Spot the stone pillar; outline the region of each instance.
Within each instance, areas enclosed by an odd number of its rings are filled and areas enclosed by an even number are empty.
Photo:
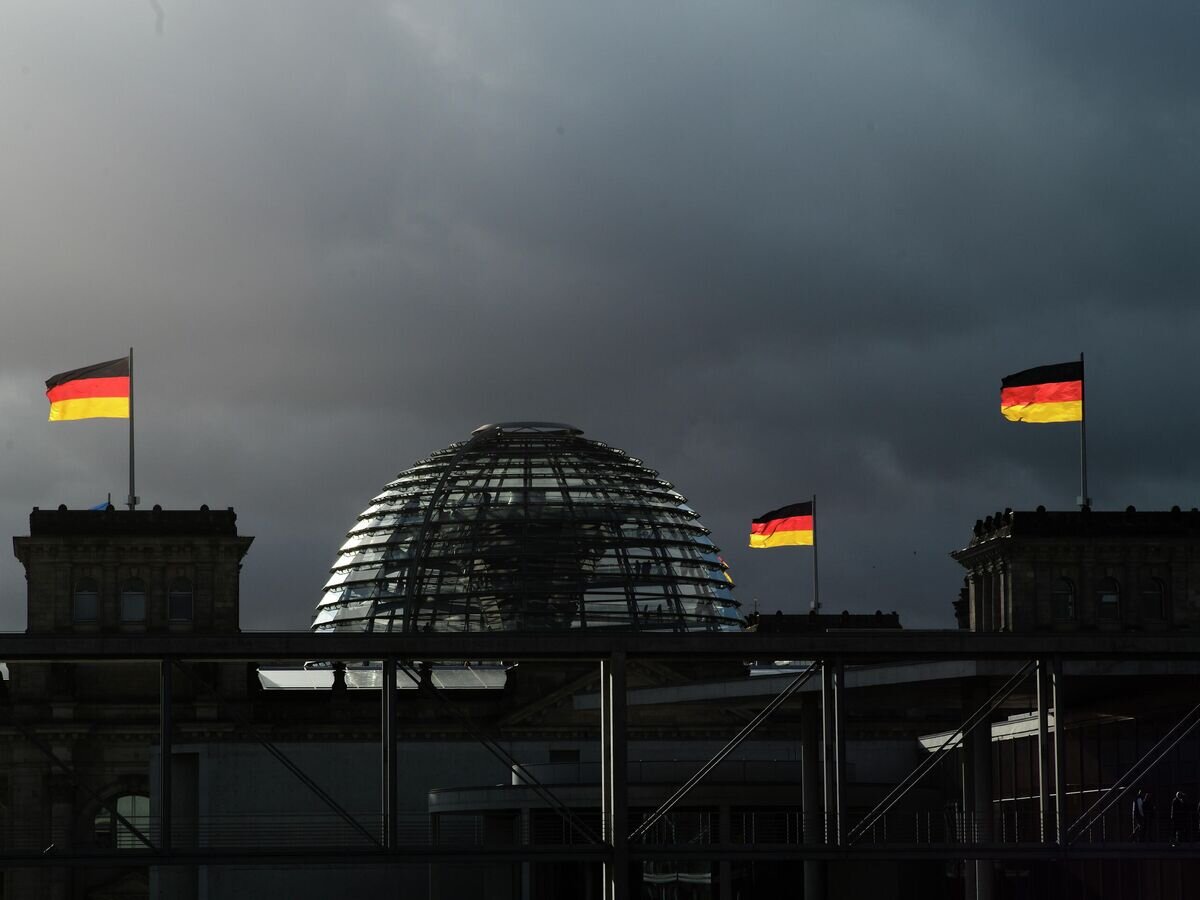
[[[50,817],[52,838],[57,852],[69,853],[73,843],[73,828],[75,816],[75,787],[67,776],[56,771],[48,775],[51,804]],[[61,865],[49,871],[49,900],[69,900],[72,896],[72,868]],[[54,746],[55,756],[69,763],[72,757],[70,750],[62,746]]]
[[[978,575],[977,591],[979,598],[979,609],[980,613],[977,631],[987,632],[992,630],[991,606],[991,571],[985,568]]]
[[[1005,564],[1001,563],[998,567],[997,576],[998,599],[997,603],[999,611],[998,622],[998,631],[1013,631],[1012,586],[1011,569]]]

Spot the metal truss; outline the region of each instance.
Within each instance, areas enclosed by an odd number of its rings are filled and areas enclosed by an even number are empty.
[[[948,736],[942,744],[919,764],[849,831],[849,843],[853,844],[865,834],[907,794],[940,762],[947,751],[975,728],[986,723],[990,714],[1017,689],[1036,665],[1036,661],[1029,661],[1024,665]]]
[[[424,839],[406,843],[396,827],[394,781],[386,778],[380,804],[386,840],[372,839],[361,847],[180,847],[170,842],[170,828],[155,849],[67,850],[42,854],[33,850],[0,849],[0,862],[9,865],[320,865],[332,862],[395,865],[443,860],[590,861],[605,864],[607,898],[626,900],[628,862],[644,859],[760,859],[833,860],[992,859],[999,860],[1200,858],[1200,845],[1170,849],[1147,844],[1072,844],[1062,838],[1077,835],[1107,806],[1117,802],[1139,771],[1146,771],[1200,721],[1200,704],[1193,708],[1106,796],[1072,827],[1036,829],[1021,843],[932,840],[927,827],[925,841],[869,844],[862,840],[871,823],[845,821],[843,666],[855,664],[916,662],[943,659],[987,659],[1021,661],[1017,674],[964,721],[959,733],[986,726],[990,713],[1039,660],[1038,711],[1040,810],[1061,809],[1063,712],[1060,674],[1062,661],[1200,660],[1200,643],[1194,635],[1166,634],[975,634],[959,632],[833,632],[822,634],[667,634],[589,630],[585,632],[528,634],[489,633],[297,634],[176,635],[162,634],[70,636],[0,635],[0,660],[159,662],[164,759],[170,759],[171,667],[183,662],[214,660],[384,660],[385,682],[410,660],[591,660],[599,664],[601,685],[602,841],[550,847],[535,842],[496,848]],[[825,811],[837,819],[823,841],[808,834],[780,844],[730,843],[727,827],[717,842],[686,846],[629,842],[625,665],[631,660],[823,659]],[[394,690],[382,699],[381,760],[394,779],[395,703]],[[867,817],[887,816],[889,805],[923,774],[919,768]],[[169,765],[163,765],[159,790],[169,797]],[[1053,746],[1048,723],[1051,701],[1056,709]],[[812,666],[786,689],[798,692],[800,681],[813,675]],[[170,821],[170,802],[160,807],[165,823]],[[783,702],[769,704],[757,722]],[[695,776],[674,794],[682,798]],[[505,765],[520,765],[506,755]],[[550,792],[546,804],[557,807]]]

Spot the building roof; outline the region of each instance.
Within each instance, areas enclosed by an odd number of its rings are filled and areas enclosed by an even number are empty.
[[[68,509],[65,505],[53,510],[45,510],[34,507],[30,514],[30,536],[36,538],[55,536],[88,537],[100,539],[117,536],[237,536],[236,515],[233,509],[213,510],[204,505],[198,510],[165,510],[156,505],[151,509],[129,510],[110,507],[104,510]]]
[[[1080,510],[1049,511],[1040,505],[1036,510],[1028,511],[1005,510],[976,521],[968,546],[950,553],[957,560],[969,554],[972,549],[1008,539],[1054,540],[1059,539],[1145,540],[1150,539],[1200,540],[1200,510],[1194,508],[1186,512],[1177,506],[1168,511],[1137,511],[1132,505],[1121,511],[1093,511],[1088,506]]]

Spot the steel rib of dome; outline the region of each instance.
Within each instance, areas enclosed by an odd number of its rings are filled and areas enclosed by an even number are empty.
[[[341,547],[314,618],[313,630],[422,631],[532,630],[608,627],[680,631],[741,629],[742,623],[726,570],[698,516],[668,481],[623,451],[584,437],[578,428],[550,423],[512,423],[480,427],[467,441],[454,444],[418,462],[385,487],[360,516]]]

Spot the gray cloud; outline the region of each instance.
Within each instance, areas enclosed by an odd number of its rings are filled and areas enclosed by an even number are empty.
[[[709,4],[567,6],[551,3],[171,4],[159,35],[145,8],[55,10],[34,2],[12,5],[0,36],[0,104],[8,124],[0,181],[6,212],[0,219],[0,412],[5,422],[0,519],[17,534],[31,505],[87,505],[124,492],[124,440],[119,422],[47,426],[39,386],[46,375],[138,347],[140,493],[163,506],[234,505],[257,542],[245,568],[244,619],[252,627],[304,627],[340,536],[373,493],[399,469],[484,422],[526,417],[568,421],[647,460],[694,501],[733,565],[742,601],[799,610],[808,601],[808,558],[803,552],[751,553],[742,546],[749,517],[814,491],[821,495],[823,596],[835,608],[896,609],[913,625],[946,625],[959,577],[945,551],[964,541],[975,518],[1006,506],[1069,506],[1077,489],[1075,429],[1010,426],[995,413],[1000,376],[1087,350],[1093,495],[1102,506],[1195,504],[1194,421],[1178,401],[1200,386],[1190,345],[1200,264],[1190,244],[1197,227],[1195,11],[1183,5],[911,2],[743,7]],[[21,627],[23,581],[15,561],[0,565],[0,627]]]

